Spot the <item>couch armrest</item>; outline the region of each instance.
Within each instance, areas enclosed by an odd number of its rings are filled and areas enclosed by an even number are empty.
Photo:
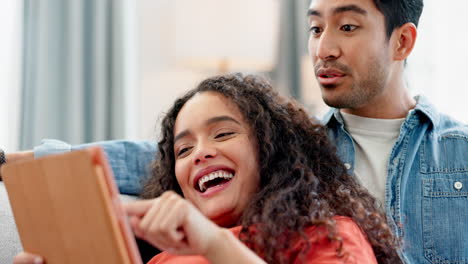
[[[3,182],[0,182],[0,246],[0,263],[12,263],[14,256],[21,252],[22,248],[17,231],[14,219],[9,202],[5,187]]]

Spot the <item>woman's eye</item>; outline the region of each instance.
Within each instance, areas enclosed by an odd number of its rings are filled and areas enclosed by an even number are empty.
[[[225,132],[217,134],[216,133],[215,139],[226,137],[234,134],[234,132]]]
[[[354,25],[346,24],[347,25],[343,25],[341,28],[341,30],[345,31],[346,32],[351,32],[357,29],[358,27]]]
[[[191,149],[188,147],[186,147],[181,149],[177,152],[177,156],[179,157],[183,155],[185,153]]]

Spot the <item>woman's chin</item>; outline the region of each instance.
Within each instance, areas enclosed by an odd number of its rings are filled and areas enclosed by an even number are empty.
[[[240,215],[236,213],[234,207],[231,207],[227,208],[204,208],[202,209],[202,213],[219,226],[228,228],[229,227],[235,226],[238,222]]]

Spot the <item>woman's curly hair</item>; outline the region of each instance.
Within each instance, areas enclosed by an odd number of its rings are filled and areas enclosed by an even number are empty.
[[[337,155],[335,146],[329,141],[326,128],[310,117],[298,103],[280,96],[267,81],[260,77],[250,75],[234,74],[210,78],[200,83],[196,88],[177,100],[162,121],[162,138],[158,144],[159,152],[153,165],[153,175],[145,185],[142,198],[154,198],[171,189],[183,195],[175,176],[174,136],[173,131],[177,115],[186,102],[198,93],[210,91],[223,95],[236,105],[251,128],[258,143],[258,153],[260,173],[260,183],[259,190],[254,196],[238,222],[243,227],[239,238],[268,263],[290,263],[285,253],[300,240],[308,245],[302,251],[293,253],[299,256],[308,250],[313,250],[313,245],[308,242],[304,230],[311,225],[324,226],[328,229],[328,239],[341,243],[333,216],[347,216],[354,220],[367,236],[379,263],[402,263],[397,253],[398,242],[387,224],[386,219],[377,202],[347,171],[344,165]],[[346,256],[346,248],[337,248],[337,255]],[[249,228],[255,225],[255,232],[249,232]]]

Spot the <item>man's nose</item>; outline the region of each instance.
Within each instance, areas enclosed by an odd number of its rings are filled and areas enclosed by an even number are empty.
[[[197,165],[211,159],[215,158],[218,152],[216,148],[216,147],[211,144],[205,143],[198,145],[197,147],[195,155],[193,157],[193,161],[195,165]]]
[[[331,31],[324,31],[320,36],[320,37],[311,41],[316,41],[315,49],[315,54],[320,60],[325,61],[334,60],[340,57],[341,53],[339,41],[337,39]]]

